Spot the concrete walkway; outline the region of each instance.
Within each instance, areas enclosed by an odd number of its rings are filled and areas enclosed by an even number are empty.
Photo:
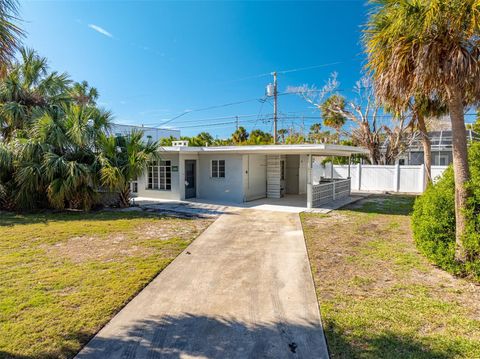
[[[244,209],[223,214],[135,298],[106,325],[79,354],[79,358],[329,358],[323,333],[300,221],[298,214]]]

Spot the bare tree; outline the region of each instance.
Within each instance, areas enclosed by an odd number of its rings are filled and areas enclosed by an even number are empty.
[[[389,164],[394,162],[408,141],[408,122],[405,114],[401,113],[392,115],[388,115],[386,111],[376,99],[373,87],[369,77],[364,77],[357,82],[353,90],[355,94],[354,99],[348,99],[338,93],[339,83],[335,72],[324,86],[320,89],[306,85],[294,88],[290,88],[287,90],[298,94],[320,111],[324,124],[329,127],[334,128],[338,134],[349,138],[357,145],[367,148],[369,152],[369,160],[371,164]],[[353,126],[346,126],[349,122]]]

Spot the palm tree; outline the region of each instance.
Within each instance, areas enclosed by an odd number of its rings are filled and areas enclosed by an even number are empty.
[[[130,206],[130,182],[139,176],[143,174],[150,162],[159,159],[159,144],[156,142],[142,142],[143,131],[134,130],[127,136],[110,136],[102,135],[100,141],[102,150],[100,156],[100,160],[102,167],[100,171],[102,185],[119,192],[120,200],[120,204],[125,207]]]
[[[468,258],[462,241],[467,225],[466,214],[468,191],[466,184],[469,179],[469,171],[467,157],[467,143],[464,118],[464,106],[476,104],[480,99],[480,49],[479,45],[480,25],[480,5],[478,0],[374,0],[375,5],[366,28],[364,40],[368,57],[367,66],[374,80],[377,95],[381,100],[403,109],[411,98],[419,93],[429,96],[438,96],[441,101],[447,104],[452,126],[453,148],[453,162],[455,183],[456,243],[455,257],[459,261],[464,261]]]
[[[70,99],[67,90],[70,83],[67,73],[60,74],[56,72],[49,72],[46,58],[39,56],[35,51],[27,49],[20,49],[20,60],[11,66],[0,83],[0,135],[7,140],[12,137],[15,131],[24,129],[32,119],[35,111],[63,107]]]
[[[248,139],[249,135],[245,128],[242,126],[240,126],[232,135],[232,139],[233,143],[238,144],[245,143]]]
[[[319,134],[321,131],[321,124],[319,123],[315,123],[310,126],[310,132],[314,134]]]
[[[84,81],[80,82],[75,82],[70,90],[70,96],[77,104],[82,105],[88,105],[95,106],[99,95],[97,89],[93,87],[89,86],[88,81]]]
[[[15,0],[0,0],[0,78],[5,75],[7,68],[14,56],[15,52],[19,47],[21,39],[25,33],[14,23],[18,20],[18,2]]]
[[[331,110],[334,108],[339,108],[341,109],[346,107],[345,99],[342,95],[334,94],[328,98],[320,105],[320,109],[324,124],[329,127],[333,128],[338,133],[347,120],[345,116],[338,111]]]
[[[278,134],[281,138],[281,142],[284,143],[285,143],[285,138],[288,133],[288,130],[282,128],[277,131]]]
[[[201,146],[207,146],[212,144],[214,140],[213,136],[210,133],[206,132],[201,132],[196,136],[201,144]]]
[[[416,95],[413,99],[409,106],[412,112],[412,118],[411,125],[416,128],[420,136],[420,141],[422,144],[424,152],[424,162],[426,175],[425,178],[426,185],[432,183],[431,167],[432,163],[431,148],[431,142],[428,134],[427,125],[427,121],[433,118],[437,118],[447,113],[448,111],[447,107],[436,98],[433,98],[422,95]]]
[[[17,138],[13,140],[15,151],[16,166],[13,176],[16,187],[15,196],[17,208],[26,209],[47,205],[58,209],[71,208],[88,209],[95,203],[99,184],[99,172],[101,165],[98,158],[97,143],[99,139],[107,129],[110,121],[110,114],[94,108],[67,103],[64,107],[46,110],[36,113],[31,125],[27,130],[28,138]]]

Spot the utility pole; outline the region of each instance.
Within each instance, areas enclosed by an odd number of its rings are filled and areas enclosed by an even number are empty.
[[[273,82],[274,90],[274,115],[273,122],[274,120],[273,127],[273,134],[274,144],[277,144],[277,139],[278,135],[277,134],[277,101],[277,72],[273,72],[272,75],[273,75],[274,83]]]
[[[240,129],[239,128],[239,119],[237,115],[236,117],[236,130]]]

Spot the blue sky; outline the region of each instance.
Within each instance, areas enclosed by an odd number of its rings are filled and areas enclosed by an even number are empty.
[[[271,121],[264,121],[272,112],[272,103],[255,100],[264,97],[265,87],[271,80],[270,72],[312,67],[279,75],[279,91],[284,92],[288,86],[307,84],[321,87],[333,71],[338,72],[342,88],[346,95],[361,75],[364,58],[360,41],[361,27],[365,22],[368,9],[364,1],[254,2],[233,2],[87,1],[21,1],[21,13],[27,33],[25,44],[48,58],[52,69],[68,72],[75,81],[86,80],[100,91],[100,104],[111,110],[119,123],[179,127],[184,135],[192,135],[204,130],[218,137],[226,137],[236,129],[232,116],[239,116],[240,123],[248,129],[257,128],[270,131],[272,127]],[[280,120],[279,127],[300,129],[302,121],[299,116],[314,117],[319,114],[297,95],[286,95],[279,98],[279,112],[288,119]],[[165,124],[169,120],[187,111],[246,101],[240,104],[191,112]],[[306,127],[319,120],[308,118],[304,122]]]

